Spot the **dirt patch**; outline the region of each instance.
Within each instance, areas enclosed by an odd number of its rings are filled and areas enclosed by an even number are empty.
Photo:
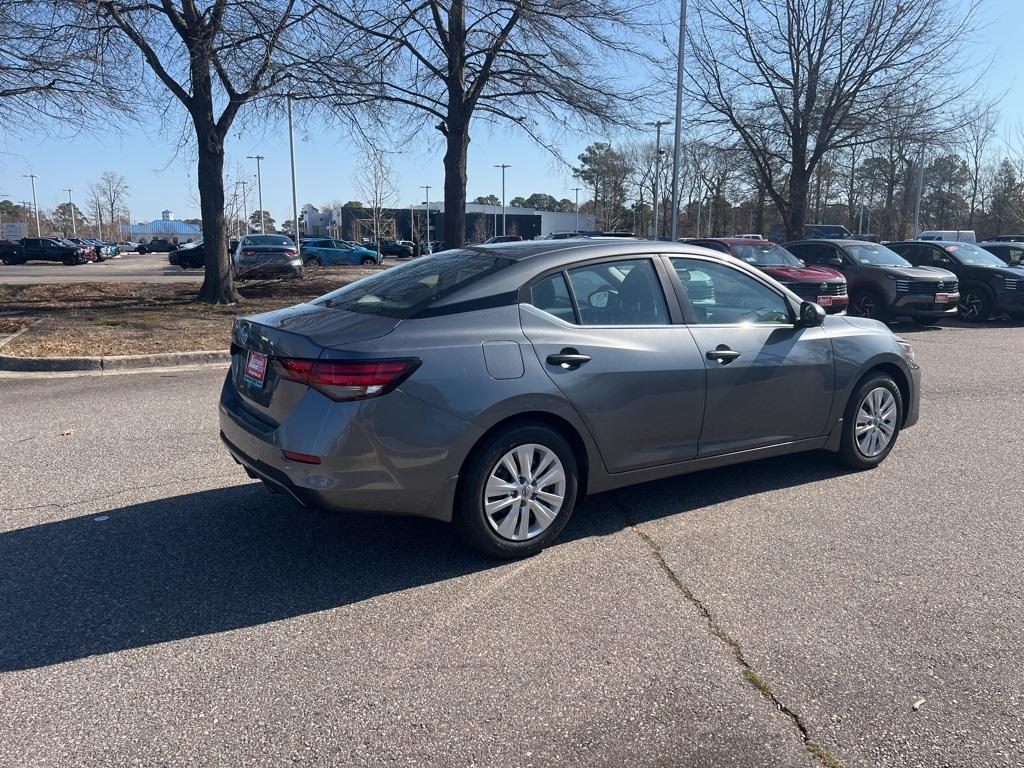
[[[260,281],[239,286],[245,300],[235,305],[215,306],[196,302],[199,285],[146,283],[102,283],[27,285],[0,285],[0,333],[13,333],[31,324],[30,328],[3,348],[3,354],[28,357],[93,356],[224,350],[229,346],[231,327],[236,316],[254,314],[307,301],[380,269],[376,268],[330,267],[307,273],[306,278]]]

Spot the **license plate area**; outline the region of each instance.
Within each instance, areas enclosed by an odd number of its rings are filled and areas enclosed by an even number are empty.
[[[246,382],[258,389],[262,389],[265,382],[268,362],[267,355],[254,351],[249,351],[244,369],[243,375]]]
[[[949,293],[936,293],[934,300],[936,304],[947,304],[949,300]]]
[[[817,296],[817,302],[820,306],[824,307],[828,307],[832,305],[833,300],[833,296]]]

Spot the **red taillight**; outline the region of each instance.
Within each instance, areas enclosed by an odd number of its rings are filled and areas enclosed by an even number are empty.
[[[286,248],[285,250],[285,254],[293,256],[298,254],[298,251],[294,248]]]
[[[369,398],[390,392],[409,376],[420,364],[419,359],[402,359],[371,361],[310,360],[290,358],[276,358],[274,362],[281,377],[306,384],[335,400],[352,400]]]
[[[257,251],[253,249],[244,249],[241,251],[241,255],[246,256],[256,255]]]

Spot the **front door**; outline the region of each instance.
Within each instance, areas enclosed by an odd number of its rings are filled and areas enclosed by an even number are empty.
[[[630,257],[594,263],[545,276],[531,287],[532,303],[521,305],[522,326],[548,376],[581,415],[599,448],[607,470],[614,473],[686,460],[696,457],[704,408],[705,369],[701,354],[686,326],[672,322],[664,291],[667,275],[662,275],[651,258]]]
[[[778,290],[752,275],[720,262],[694,257],[669,259],[691,311],[689,326],[707,371],[707,395],[699,452],[701,458],[821,436],[828,426],[834,387],[834,365],[831,341],[821,327],[795,329],[790,303]]]

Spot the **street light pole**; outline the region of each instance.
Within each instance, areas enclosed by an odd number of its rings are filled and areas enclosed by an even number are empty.
[[[299,229],[297,205],[296,176],[295,150],[292,111],[292,96],[290,92],[287,97],[287,107],[289,134],[291,169],[292,201],[293,205],[293,225],[295,233],[295,242],[297,247],[299,242]]]
[[[68,191],[69,197],[69,207],[72,222],[73,234],[74,237],[77,237],[77,226],[75,214],[74,210],[73,195],[73,190],[69,188],[63,191]]]
[[[431,225],[429,194],[431,187],[430,185],[421,185],[421,188],[425,189],[426,221],[426,228],[427,250],[428,255],[432,255],[432,243],[430,235]]]
[[[247,213],[247,195],[246,186],[249,182],[243,179],[238,182],[242,188],[242,200],[243,214],[242,218],[244,229],[244,234],[249,234],[249,229]]]
[[[508,164],[496,164],[494,167],[501,169],[502,183],[502,234],[503,236],[507,234],[506,217],[506,206],[505,201],[506,197],[505,184],[505,170],[511,166]]]
[[[264,213],[262,197],[261,172],[261,161],[266,157],[258,154],[253,156],[247,156],[247,158],[256,160],[257,168],[258,203],[259,204],[260,220],[260,233],[265,235],[265,228]]]
[[[39,215],[37,202],[35,181],[38,176],[34,174],[22,175],[31,179],[33,203],[33,208],[35,217],[37,238],[41,236],[41,231]]]
[[[687,0],[680,0],[680,14],[677,59],[677,73],[673,156],[672,179],[672,218],[671,237],[673,241],[677,240],[678,236],[679,188],[680,183],[681,151],[682,104],[684,87],[684,54],[686,26]]]
[[[572,190],[575,194],[575,218],[576,222],[575,227],[575,231],[577,234],[580,232],[579,225],[579,192],[583,189],[581,188],[577,187]]]
[[[652,122],[648,122],[644,125],[656,127],[656,144],[655,173],[653,183],[653,202],[652,206],[653,228],[653,236],[656,241],[658,237],[658,186],[660,175],[660,160],[661,154],[660,143],[661,127],[672,123],[664,119]]]

